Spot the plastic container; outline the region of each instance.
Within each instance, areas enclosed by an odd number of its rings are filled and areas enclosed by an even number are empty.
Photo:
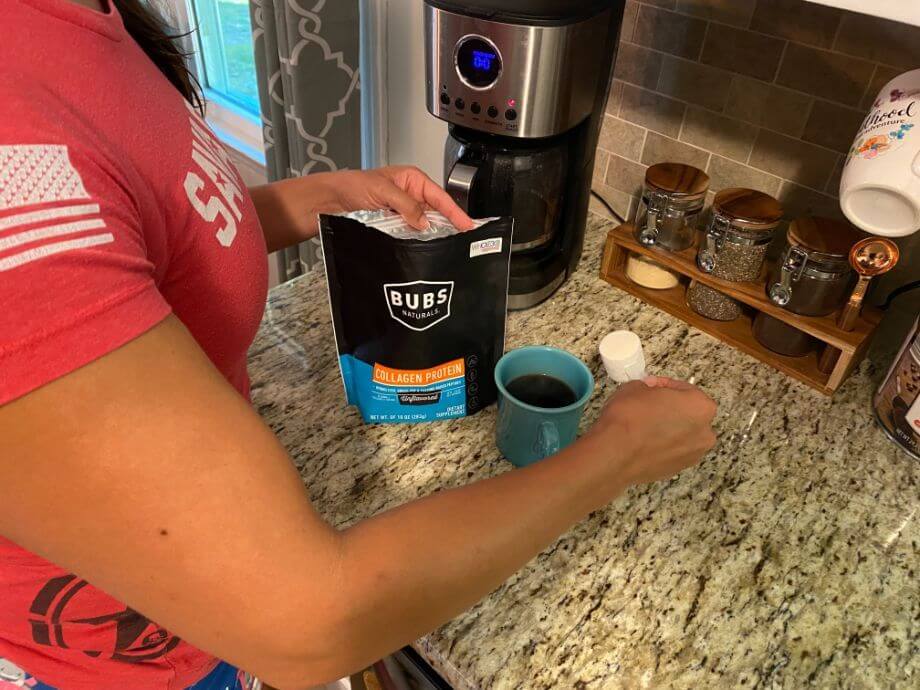
[[[742,307],[738,302],[715,289],[694,280],[689,285],[686,295],[686,302],[695,312],[709,319],[721,321],[732,321],[740,317],[742,313]]]
[[[679,278],[677,274],[662,266],[645,256],[630,253],[626,267],[626,274],[629,279],[636,284],[649,289],[662,290],[674,288],[679,284]]]
[[[803,357],[816,350],[821,345],[819,340],[775,318],[763,313],[759,313],[753,323],[752,330],[755,337],[760,343],[772,351],[785,356],[794,357]]]

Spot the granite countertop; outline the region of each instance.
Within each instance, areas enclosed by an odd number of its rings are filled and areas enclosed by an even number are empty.
[[[459,690],[563,688],[907,688],[920,684],[920,465],[887,441],[873,422],[870,401],[876,369],[867,362],[832,401],[749,357],[610,286],[597,277],[607,222],[592,216],[580,270],[548,304],[508,318],[508,348],[541,342],[565,348],[588,362],[600,384],[584,420],[589,424],[614,387],[604,381],[595,346],[607,331],[628,327],[643,336],[652,372],[696,380],[720,403],[718,447],[700,465],[671,481],[634,489],[580,524],[474,608],[416,643],[417,650]],[[291,453],[319,511],[339,528],[432,492],[509,471],[493,444],[494,408],[465,420],[418,426],[367,427],[344,403],[323,276],[317,271],[274,290],[251,358],[254,404]]]

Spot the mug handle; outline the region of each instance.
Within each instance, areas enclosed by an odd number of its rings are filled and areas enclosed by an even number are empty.
[[[537,451],[541,454],[542,458],[545,458],[554,455],[560,451],[560,440],[558,430],[555,424],[549,421],[545,421],[540,424],[538,431]]]

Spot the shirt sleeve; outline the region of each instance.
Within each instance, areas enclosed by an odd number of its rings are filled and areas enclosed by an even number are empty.
[[[172,311],[156,287],[156,270],[148,255],[141,215],[129,188],[109,159],[56,124],[38,124],[26,112],[0,118],[0,405],[22,396],[93,361],[131,341],[164,319]]]

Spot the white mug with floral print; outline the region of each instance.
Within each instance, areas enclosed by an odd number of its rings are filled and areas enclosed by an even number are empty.
[[[843,211],[850,221],[867,232],[888,237],[903,237],[920,230],[920,68],[901,75],[887,84],[882,90],[862,125],[847,156],[840,187],[840,200]]]

